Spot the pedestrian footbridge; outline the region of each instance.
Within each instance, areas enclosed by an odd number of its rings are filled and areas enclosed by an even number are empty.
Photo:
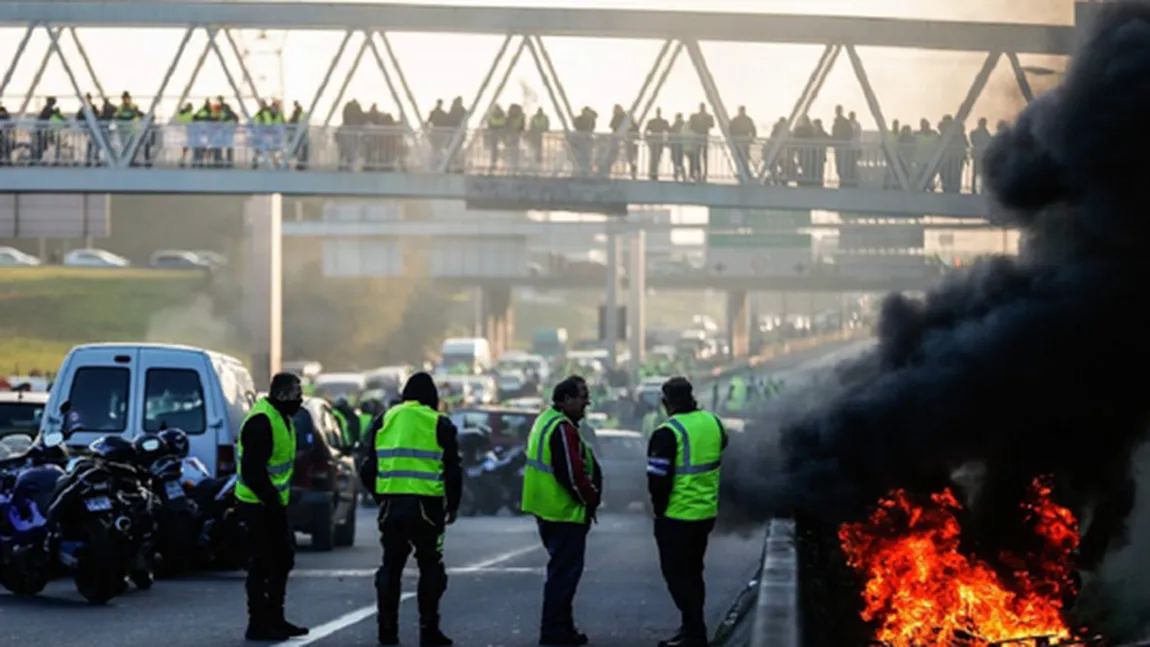
[[[197,124],[139,127],[117,132],[115,123],[94,134],[83,126],[11,122],[2,133],[10,162],[0,168],[0,190],[18,192],[213,194],[268,194],[465,200],[475,208],[562,210],[624,214],[628,205],[695,205],[709,207],[847,211],[914,216],[984,217],[985,199],[978,193],[970,152],[961,150],[931,167],[916,162],[912,151],[894,157],[880,144],[825,145],[793,143],[776,152],[770,140],[751,140],[741,144],[749,162],[741,174],[722,138],[680,140],[626,140],[611,134],[547,133],[537,138],[494,139],[484,130],[451,133],[380,127],[312,127]],[[906,189],[908,174],[921,176],[922,190]]]

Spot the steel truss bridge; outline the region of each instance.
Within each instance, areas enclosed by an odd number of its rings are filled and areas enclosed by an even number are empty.
[[[822,209],[913,216],[983,217],[987,208],[974,183],[971,151],[958,151],[961,179],[942,191],[935,187],[946,164],[955,165],[954,129],[947,129],[928,156],[910,155],[895,142],[858,50],[862,46],[986,53],[984,62],[954,114],[956,123],[966,121],[995,68],[1006,59],[1026,100],[1034,95],[1018,55],[1069,55],[1074,41],[1074,27],[843,17],[646,11],[251,2],[145,2],[129,0],[113,2],[0,2],[0,26],[25,28],[15,56],[0,79],[0,96],[8,96],[12,79],[34,33],[44,31],[51,40],[17,114],[26,114],[48,63],[54,56],[62,65],[78,102],[85,103],[76,71],[84,67],[99,87],[98,77],[76,28],[182,28],[180,44],[155,90],[144,117],[132,123],[100,122],[89,106],[65,125],[10,121],[0,151],[0,190],[19,192],[203,193],[376,196],[453,199],[505,207],[625,213],[626,205],[675,204],[738,208]],[[788,117],[788,134],[811,107],[836,63],[845,57],[862,90],[876,140],[872,143],[810,146],[787,136],[749,141],[731,135],[731,117],[699,45],[704,41],[821,45],[825,48]],[[547,51],[546,36],[662,40],[662,47],[630,105],[623,128],[646,121],[675,62],[684,55],[695,69],[720,135],[709,140],[628,142],[626,135],[575,132],[575,112]],[[429,128],[388,39],[388,32],[499,34],[505,37],[457,129]],[[305,125],[262,126],[252,123],[261,92],[238,49],[235,30],[342,31],[343,39],[314,95],[302,103],[310,117]],[[538,70],[558,126],[537,141],[492,142],[482,127],[524,53]],[[233,125],[167,123],[156,113],[162,99],[178,96],[182,106],[209,55],[219,59],[242,121]],[[353,77],[366,56],[380,69],[399,112],[396,128],[348,129],[331,123]],[[676,182],[666,153],[652,165],[652,156],[676,144],[700,146],[712,168],[706,181]],[[170,85],[178,63],[194,56],[195,71],[180,95]],[[347,142],[374,147],[375,157],[348,159]],[[336,78],[337,65],[350,55],[354,62],[343,80]],[[189,42],[201,30],[208,38],[201,52],[192,51]],[[333,84],[340,89],[326,110],[320,100]],[[66,56],[59,43],[65,38],[75,41],[76,56]],[[850,160],[850,177],[839,177],[843,155]],[[224,48],[237,53],[238,64],[226,61]],[[490,149],[503,149],[498,160]]]

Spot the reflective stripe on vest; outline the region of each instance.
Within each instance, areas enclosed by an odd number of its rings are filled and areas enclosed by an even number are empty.
[[[266,469],[272,484],[279,494],[282,504],[286,506],[290,500],[290,488],[296,452],[296,441],[293,424],[277,411],[266,398],[261,398],[253,407],[245,419],[245,423],[253,417],[259,415],[264,415],[269,421],[272,433],[272,453]],[[259,497],[243,482],[241,467],[235,493],[238,500],[248,503],[260,503]],[[236,444],[238,462],[242,465],[243,450],[242,436]]]
[[[713,414],[702,410],[673,416],[662,425],[674,432],[677,440],[677,458],[675,467],[673,488],[665,517],[683,520],[701,520],[715,518],[718,512],[719,485],[721,470],[722,439],[721,424]]]
[[[382,429],[376,434],[375,445],[377,464],[377,475],[375,487],[376,494],[407,494],[425,496],[445,496],[445,487],[443,481],[443,450],[438,441],[437,434],[439,413],[417,402],[406,402],[391,409],[385,414]]]
[[[548,521],[583,523],[586,519],[586,509],[559,482],[554,475],[550,443],[552,434],[567,417],[549,406],[536,419],[528,439],[527,458],[521,501],[521,510]],[[585,462],[589,471],[594,463],[589,447],[585,447]]]

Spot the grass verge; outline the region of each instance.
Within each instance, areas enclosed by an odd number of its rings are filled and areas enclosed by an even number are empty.
[[[0,268],[0,373],[26,373],[31,370],[55,371],[63,357],[72,346],[82,343],[106,341],[167,341],[191,343],[191,339],[157,339],[156,322],[171,317],[172,311],[187,307],[190,300],[207,288],[207,279],[202,272],[124,269],[44,267],[40,268]]]

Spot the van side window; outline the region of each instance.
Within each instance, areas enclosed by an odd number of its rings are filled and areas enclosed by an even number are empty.
[[[68,397],[72,411],[78,413],[83,430],[120,433],[126,430],[127,426],[128,401],[130,389],[130,369],[118,367],[82,367],[76,371],[72,381]]]
[[[145,431],[158,431],[165,422],[169,428],[178,428],[189,434],[203,434],[206,429],[206,420],[203,388],[198,371],[189,369],[149,369],[146,373],[144,427]]]

